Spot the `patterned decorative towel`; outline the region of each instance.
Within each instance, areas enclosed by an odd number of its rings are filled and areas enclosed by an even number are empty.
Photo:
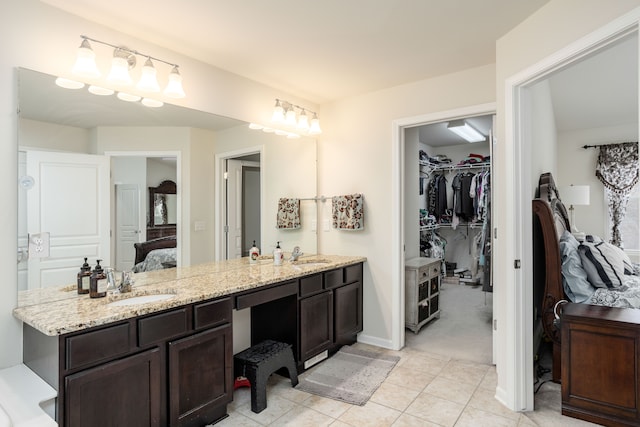
[[[277,223],[276,228],[281,229],[297,229],[301,227],[300,216],[300,200],[296,198],[280,198],[278,204]]]
[[[358,194],[339,196],[334,196],[332,199],[332,206],[333,228],[347,230],[360,230],[364,229],[364,206],[363,195],[358,193]]]

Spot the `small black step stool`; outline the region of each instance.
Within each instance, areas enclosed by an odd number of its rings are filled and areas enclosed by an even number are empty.
[[[239,353],[234,356],[234,365],[235,377],[244,376],[249,380],[251,388],[251,408],[254,413],[259,413],[266,408],[267,404],[266,395],[266,387],[269,376],[280,368],[287,368],[293,388],[298,384],[297,371],[292,349],[290,344],[270,340],[266,340]]]

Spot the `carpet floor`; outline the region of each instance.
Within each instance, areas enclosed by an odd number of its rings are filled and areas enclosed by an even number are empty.
[[[416,334],[406,328],[405,345],[409,348],[439,354],[455,359],[472,361],[489,365],[492,364],[492,322],[493,294],[483,292],[481,286],[473,286],[442,283],[439,300],[440,308],[440,317],[429,322]]]

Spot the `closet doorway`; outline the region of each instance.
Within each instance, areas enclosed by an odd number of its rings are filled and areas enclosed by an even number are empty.
[[[405,271],[405,322],[411,327],[405,330],[405,346],[455,359],[493,364],[493,290],[491,270],[491,196],[492,150],[494,115],[492,111],[474,114],[451,114],[442,118],[403,127],[404,153],[404,223],[405,263],[411,265],[429,263],[428,271],[439,271],[439,288],[431,278],[429,285],[420,275],[413,281],[415,272],[408,266]],[[472,142],[455,133],[452,127],[465,125],[478,132]],[[426,286],[431,288],[427,296],[421,289]],[[419,273],[425,273],[428,269],[422,268]]]

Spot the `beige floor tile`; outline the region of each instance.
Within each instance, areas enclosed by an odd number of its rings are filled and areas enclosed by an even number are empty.
[[[518,426],[519,427],[538,427],[536,423],[529,419],[525,414],[521,414],[519,419]]]
[[[512,411],[500,403],[495,397],[495,391],[486,390],[478,388],[469,401],[468,406],[473,408],[478,409],[498,415],[507,418],[518,420],[520,416],[520,413]]]
[[[431,383],[435,377],[434,375],[414,370],[396,366],[389,374],[385,380],[385,383],[390,383],[402,386],[410,390],[422,391],[425,387]]]
[[[457,427],[518,427],[518,419],[510,419],[495,414],[470,407],[467,407],[462,413],[455,425]]]
[[[411,415],[404,413],[392,424],[392,427],[440,427],[439,425]]]
[[[332,424],[329,425],[332,427],[352,427],[352,426],[339,420],[335,420]]]
[[[449,427],[453,426],[464,409],[464,405],[440,398],[427,393],[421,393],[407,409],[406,413],[443,426]]]
[[[466,405],[472,396],[476,389],[476,386],[465,382],[455,381],[445,378],[441,375],[433,380],[424,390],[423,392],[428,393],[437,397],[464,405]]]
[[[339,420],[353,426],[362,427],[390,427],[396,419],[400,416],[401,412],[378,404],[370,401],[363,406],[352,406],[343,414],[339,418]]]
[[[260,427],[261,424],[235,411],[229,411],[229,416],[223,420],[215,424],[215,427]]]
[[[402,363],[401,367],[412,370],[418,372],[426,373],[434,376],[440,374],[443,369],[447,364],[448,362],[434,357],[423,355],[413,355],[408,358]]]
[[[497,378],[497,372],[495,366],[492,366],[485,375],[480,384],[479,388],[492,391],[494,394],[497,387],[498,376]]]
[[[409,405],[418,395],[421,391],[408,389],[402,386],[386,382],[385,382],[376,390],[370,399],[370,401],[401,411],[404,411]]]
[[[242,405],[238,406],[235,410],[247,417],[263,425],[268,425],[276,420],[295,407],[298,404],[277,395],[278,394],[267,395],[267,406],[261,413],[255,413],[251,411],[251,406],[250,401]]]
[[[290,379],[276,375],[272,375],[269,380],[267,388],[267,394],[268,398],[272,394],[276,394],[296,403],[300,403],[309,398],[311,394],[304,391],[293,388]]]
[[[319,412],[332,417],[337,418],[349,409],[353,405],[340,401],[316,395],[312,395],[301,404],[315,410]]]
[[[303,406],[297,406],[269,425],[271,426],[280,426],[303,427],[322,427],[331,425],[335,420],[334,418],[320,413],[310,408]]]
[[[462,382],[471,384],[475,386],[479,385],[489,370],[491,366],[478,364],[473,362],[459,361],[452,360],[441,371],[440,376],[456,382]]]

